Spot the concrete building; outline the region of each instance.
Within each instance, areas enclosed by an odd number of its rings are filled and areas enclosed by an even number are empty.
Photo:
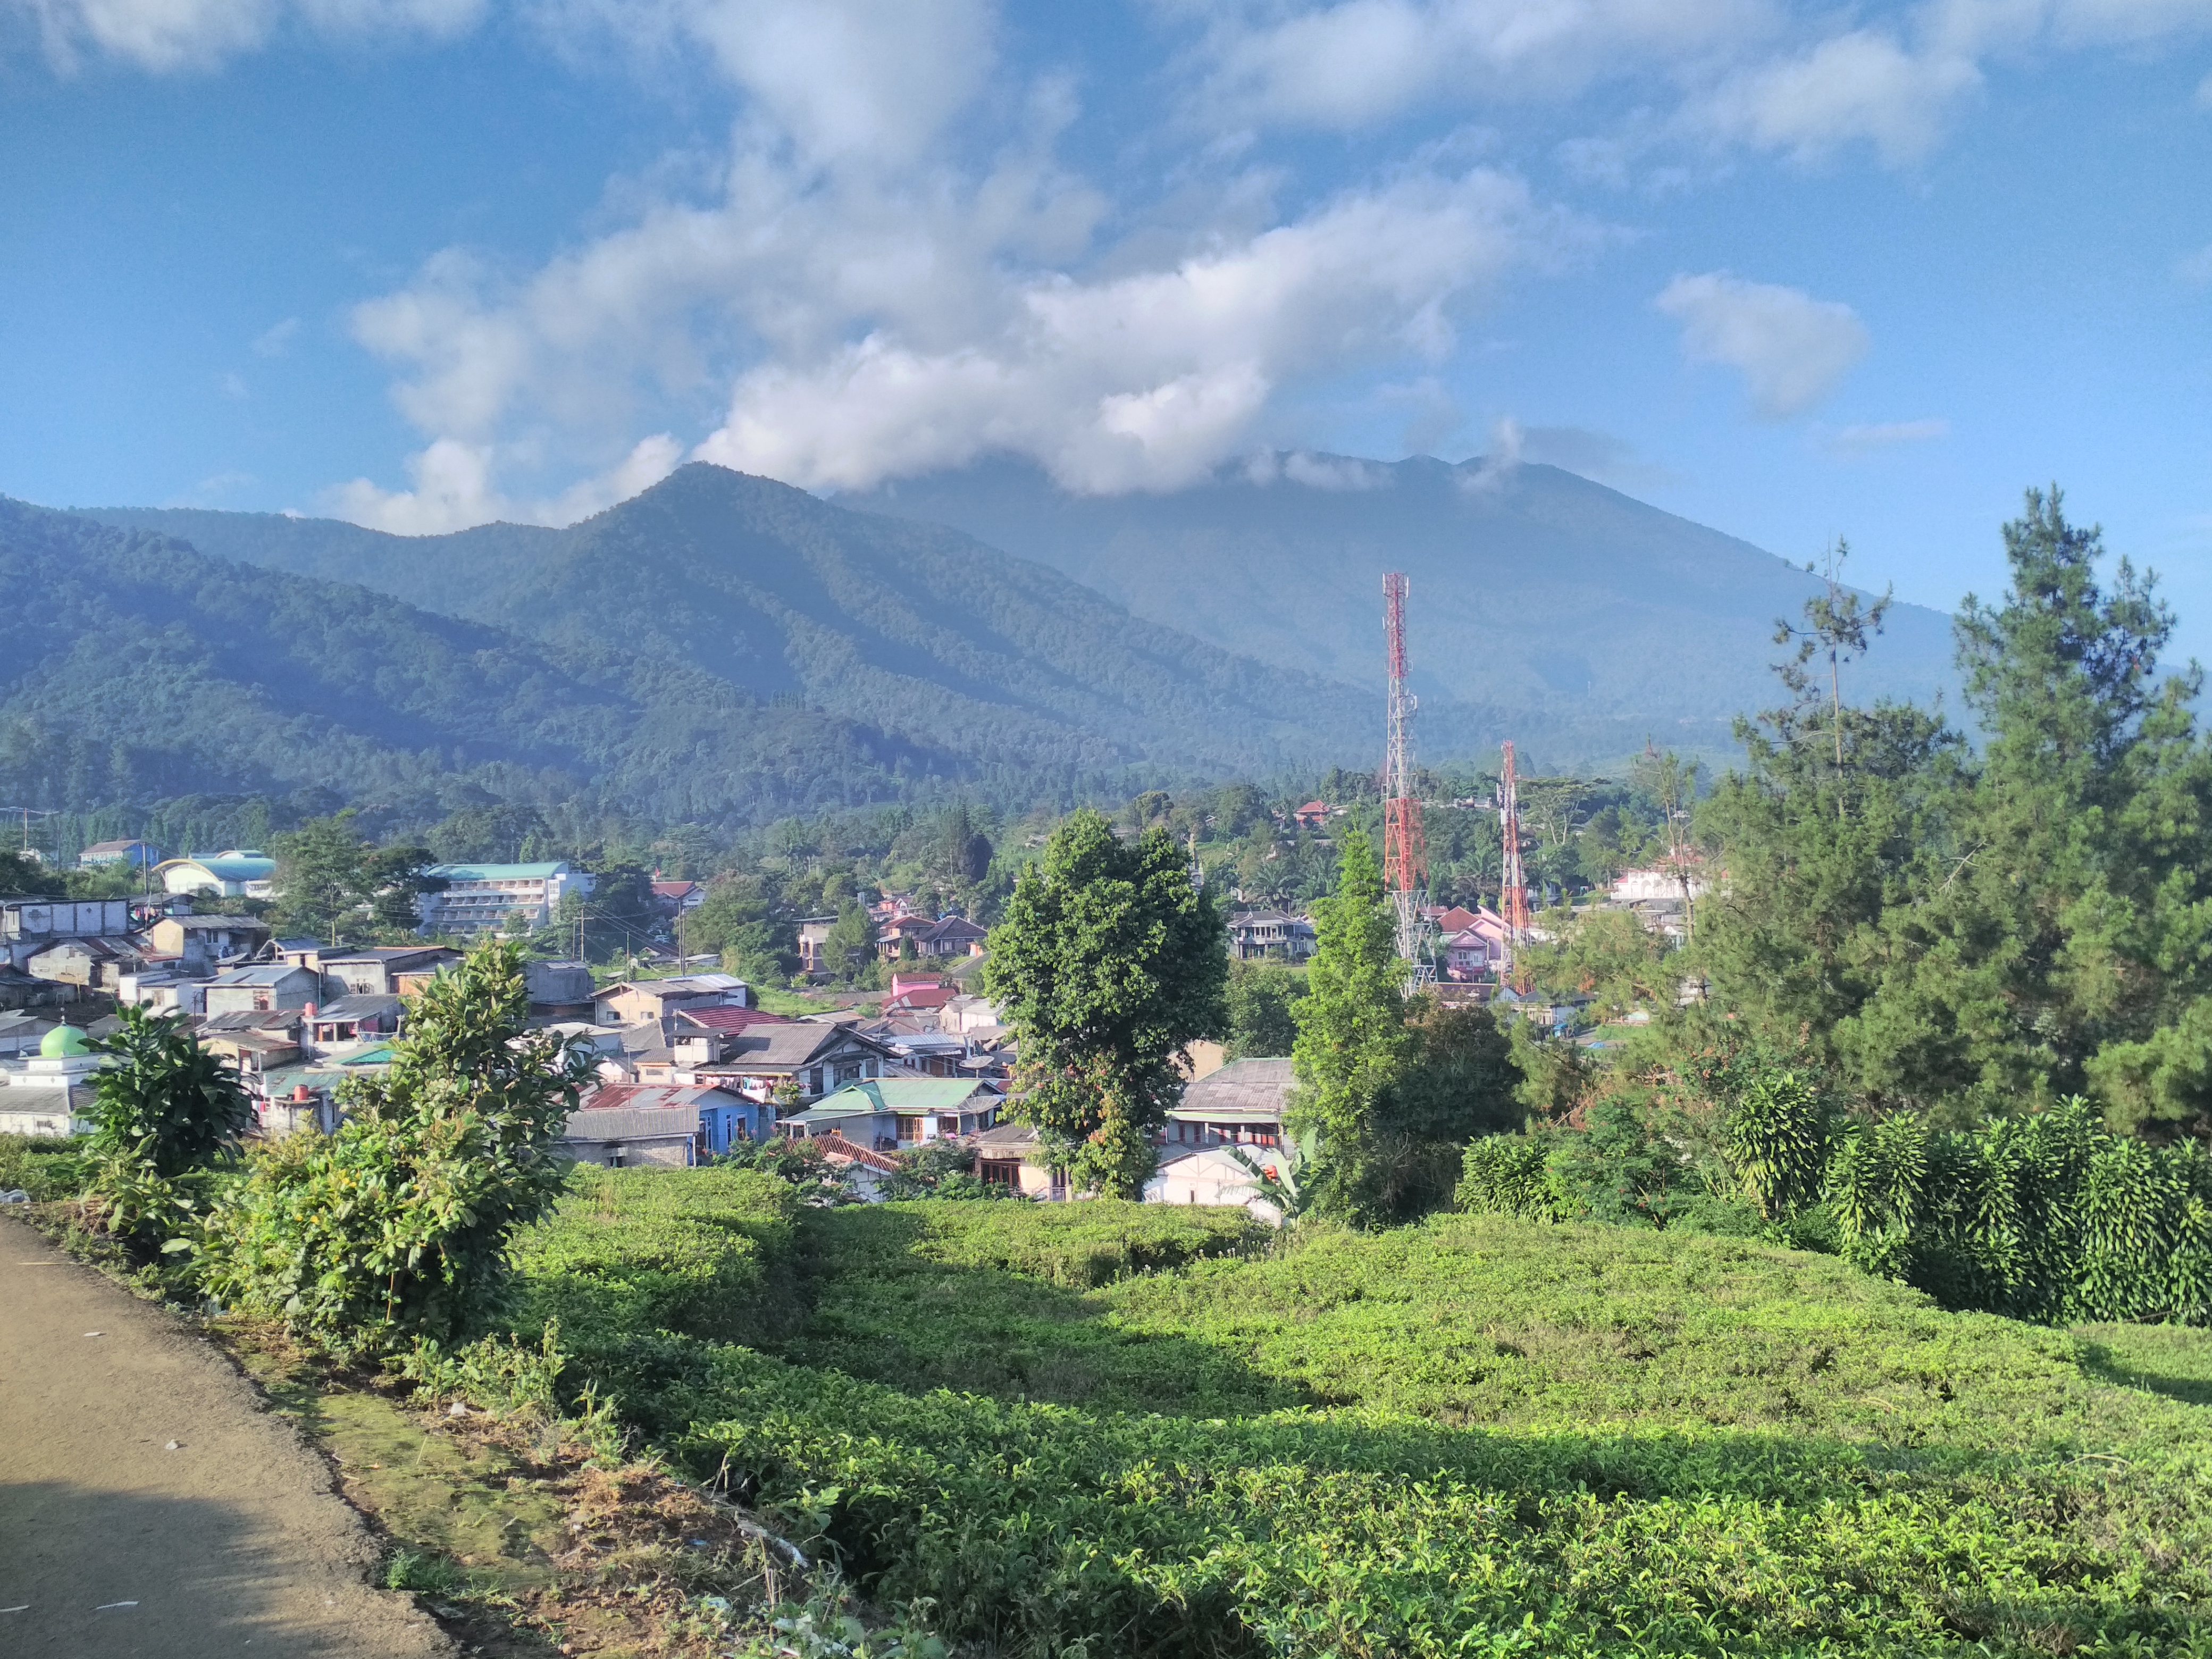
[[[167,892],[179,895],[204,893],[228,897],[273,898],[276,861],[262,851],[249,849],[230,849],[214,854],[173,859],[158,863],[154,869]]]
[[[64,898],[26,896],[0,899],[0,966],[22,969],[32,957],[42,954],[64,940],[75,939],[125,939],[132,928],[131,901],[120,899],[76,901]]]
[[[163,861],[160,849],[150,843],[139,839],[103,841],[85,848],[80,854],[78,861],[81,867],[95,868],[118,864],[126,864],[134,868],[151,868]]]
[[[204,993],[204,1010],[210,1017],[229,1013],[304,1009],[322,996],[321,978],[312,970],[279,963],[231,969],[208,981]]]
[[[0,1133],[57,1139],[90,1133],[94,1126],[88,1115],[93,1101],[92,1075],[106,1060],[91,1051],[82,1030],[64,1024],[52,1027],[43,1036],[36,1055],[0,1072]]]
[[[563,862],[505,864],[441,864],[427,872],[448,884],[443,890],[424,896],[421,902],[424,931],[436,933],[468,934],[501,929],[509,916],[520,912],[533,929],[551,922],[564,896],[571,891],[587,896],[592,889],[592,877]]]

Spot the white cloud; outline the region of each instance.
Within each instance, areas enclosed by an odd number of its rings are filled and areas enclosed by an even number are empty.
[[[1861,30],[1830,38],[1800,55],[1769,63],[1733,78],[1703,101],[1696,118],[1726,136],[1809,160],[1854,141],[1868,141],[1893,165],[1917,160],[1933,149],[1954,106],[1981,87],[1981,73],[1973,56],[1947,46],[1916,53],[1885,33]]]
[[[667,476],[681,460],[682,447],[672,436],[662,433],[641,441],[615,466],[550,498],[525,502],[507,498],[493,483],[496,457],[494,447],[441,437],[407,462],[414,489],[386,492],[367,478],[356,478],[326,493],[322,507],[333,516],[403,536],[441,534],[494,520],[565,526],[629,498]]]
[[[251,343],[251,349],[258,356],[272,357],[283,356],[301,327],[298,318],[286,318],[265,331]]]
[[[993,451],[1031,456],[1068,488],[1090,492],[1172,489],[1194,480],[1243,448],[1271,392],[1290,376],[1364,361],[1440,356],[1452,346],[1451,310],[1492,277],[1575,236],[1574,226],[1538,208],[1517,180],[1480,168],[1456,178],[1415,176],[1373,191],[1350,193],[1303,219],[1156,269],[1089,281],[1054,271],[1003,283],[995,325],[947,346],[924,347],[884,328],[809,359],[772,361],[739,378],[727,422],[698,448],[701,457],[811,487],[864,488],[884,477],[957,465]]]
[[[1911,421],[1846,426],[1825,437],[1824,443],[1828,449],[1844,455],[1856,456],[1909,445],[1941,441],[1951,435],[1951,423],[1944,418],[1927,418]]]
[[[38,27],[50,59],[64,70],[73,68],[88,52],[109,56],[154,72],[208,70],[234,56],[258,49],[289,21],[319,35],[338,38],[391,33],[451,38],[472,29],[483,13],[483,0],[0,0],[0,7],[29,17]]]
[[[1803,412],[1826,397],[1864,354],[1870,342],[1864,325],[1848,305],[1814,299],[1800,289],[1745,281],[1723,272],[1677,276],[1653,301],[1659,310],[1683,324],[1683,349],[1692,362],[1722,364],[1741,371],[1754,410],[1763,418],[1779,421]]]

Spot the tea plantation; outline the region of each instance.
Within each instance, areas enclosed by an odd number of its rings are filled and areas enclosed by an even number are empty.
[[[940,1202],[813,1210],[765,1175],[709,1169],[684,1173],[578,1171],[561,1212],[526,1237],[521,1333],[557,1316],[572,1372],[688,1466],[835,1555],[878,1605],[930,1598],[932,1623],[951,1638],[1019,1655],[2212,1655],[2212,1334],[2161,1328],[2047,1328],[1956,1313],[1836,1261],[1735,1240],[1460,1216],[1376,1236],[1315,1231],[1279,1248],[1233,1211]]]

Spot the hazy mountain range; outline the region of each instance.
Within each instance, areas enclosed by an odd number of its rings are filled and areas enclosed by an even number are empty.
[[[585,799],[666,821],[758,821],[795,811],[963,788],[1018,805],[1178,780],[1375,764],[1382,738],[1380,574],[1402,568],[1413,576],[1411,637],[1425,757],[1482,760],[1509,736],[1544,766],[1614,761],[1644,741],[1715,749],[1735,711],[1770,700],[1772,620],[1796,611],[1811,579],[1777,558],[1554,469],[1291,457],[1172,495],[1075,499],[1025,468],[996,465],[830,502],[767,480],[695,464],[623,505],[563,531],[499,524],[439,538],[398,538],[334,521],[183,509],[48,510],[0,501],[0,580],[42,598],[0,660],[0,787],[58,805],[313,783],[350,796],[431,791],[457,775],[505,799]],[[1859,689],[1925,695],[1948,678],[1945,618],[1899,606]]]

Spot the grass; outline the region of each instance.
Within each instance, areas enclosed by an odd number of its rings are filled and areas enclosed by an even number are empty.
[[[670,1291],[666,1322],[586,1361],[677,1458],[840,1559],[879,1605],[929,1598],[945,1632],[1003,1654],[1411,1655],[2212,1654],[2212,1340],[2202,1332],[2106,1328],[2069,1333],[1939,1311],[1921,1295],[1819,1258],[1734,1240],[1457,1217],[1376,1237],[1316,1231],[1279,1254],[1256,1253],[1240,1214],[1155,1207],[924,1204],[793,1213],[726,1188],[753,1207],[724,1231],[754,1267],[745,1317],[708,1334],[695,1304]],[[586,1271],[586,1209],[553,1223],[572,1296],[630,1297],[623,1267]],[[683,1189],[709,1172],[636,1176]]]

